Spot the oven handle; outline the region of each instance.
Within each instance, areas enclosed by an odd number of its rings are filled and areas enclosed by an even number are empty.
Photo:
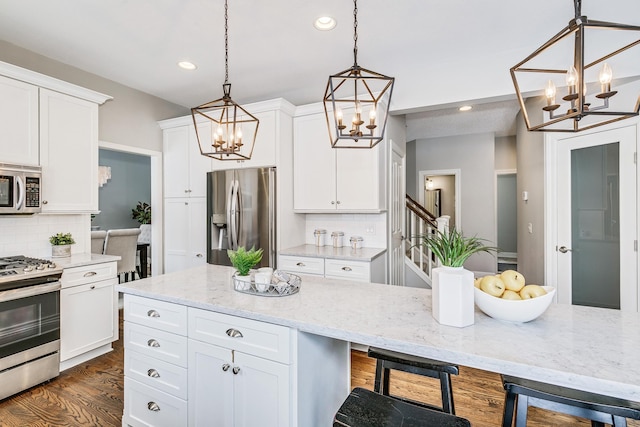
[[[22,298],[30,297],[48,293],[58,291],[61,289],[61,285],[59,281],[48,283],[47,284],[37,285],[0,292],[0,303],[14,300]]]

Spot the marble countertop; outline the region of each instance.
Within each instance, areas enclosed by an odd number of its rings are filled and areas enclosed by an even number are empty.
[[[539,318],[529,323],[517,324],[494,320],[476,309],[474,325],[462,328],[439,325],[431,315],[431,290],[301,276],[303,280],[300,293],[285,297],[264,297],[240,293],[233,290],[231,283],[232,268],[207,264],[196,268],[121,284],[116,287],[118,291],[295,328],[301,331],[449,362],[476,368],[604,394],[640,402],[640,314],[606,309],[554,304]]]
[[[117,261],[121,259],[120,256],[96,254],[88,253],[83,253],[79,254],[73,254],[69,257],[53,258],[49,258],[58,265],[64,268],[69,268],[90,265],[98,264],[108,262]]]
[[[335,248],[332,246],[326,246],[318,247],[314,245],[302,245],[285,249],[279,251],[279,255],[307,257],[319,257],[329,259],[372,261],[386,252],[386,248],[369,248],[367,247],[354,250],[349,246],[344,246],[339,248]]]

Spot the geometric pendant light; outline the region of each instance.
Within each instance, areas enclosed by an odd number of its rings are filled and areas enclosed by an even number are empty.
[[[259,125],[259,120],[241,106],[233,101],[230,95],[231,85],[228,81],[228,7],[227,0],[225,0],[225,12],[224,17],[225,27],[225,80],[223,86],[223,97],[191,109],[198,144],[202,155],[218,160],[249,160],[252,155]]]
[[[526,58],[510,69],[516,92],[527,127],[532,131],[577,132],[636,116],[640,109],[640,27],[636,26],[591,20],[581,14],[581,0],[574,0],[575,16],[566,27]],[[535,89],[540,96],[538,102],[527,102],[521,88]]]
[[[387,121],[391,96],[395,79],[360,67],[357,62],[357,43],[358,39],[357,26],[357,0],[354,0],[354,63],[352,67],[329,77],[323,100],[325,114],[332,148],[372,148],[383,139]]]

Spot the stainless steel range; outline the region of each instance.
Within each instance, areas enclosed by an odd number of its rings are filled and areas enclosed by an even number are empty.
[[[23,390],[53,378],[59,375],[60,323],[60,279],[63,269],[51,261],[20,256],[0,257],[0,400]]]

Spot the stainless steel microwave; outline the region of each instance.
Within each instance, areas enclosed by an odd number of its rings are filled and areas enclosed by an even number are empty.
[[[0,163],[0,214],[31,214],[41,212],[41,197],[42,181],[41,168],[34,166],[23,166],[6,164]]]

